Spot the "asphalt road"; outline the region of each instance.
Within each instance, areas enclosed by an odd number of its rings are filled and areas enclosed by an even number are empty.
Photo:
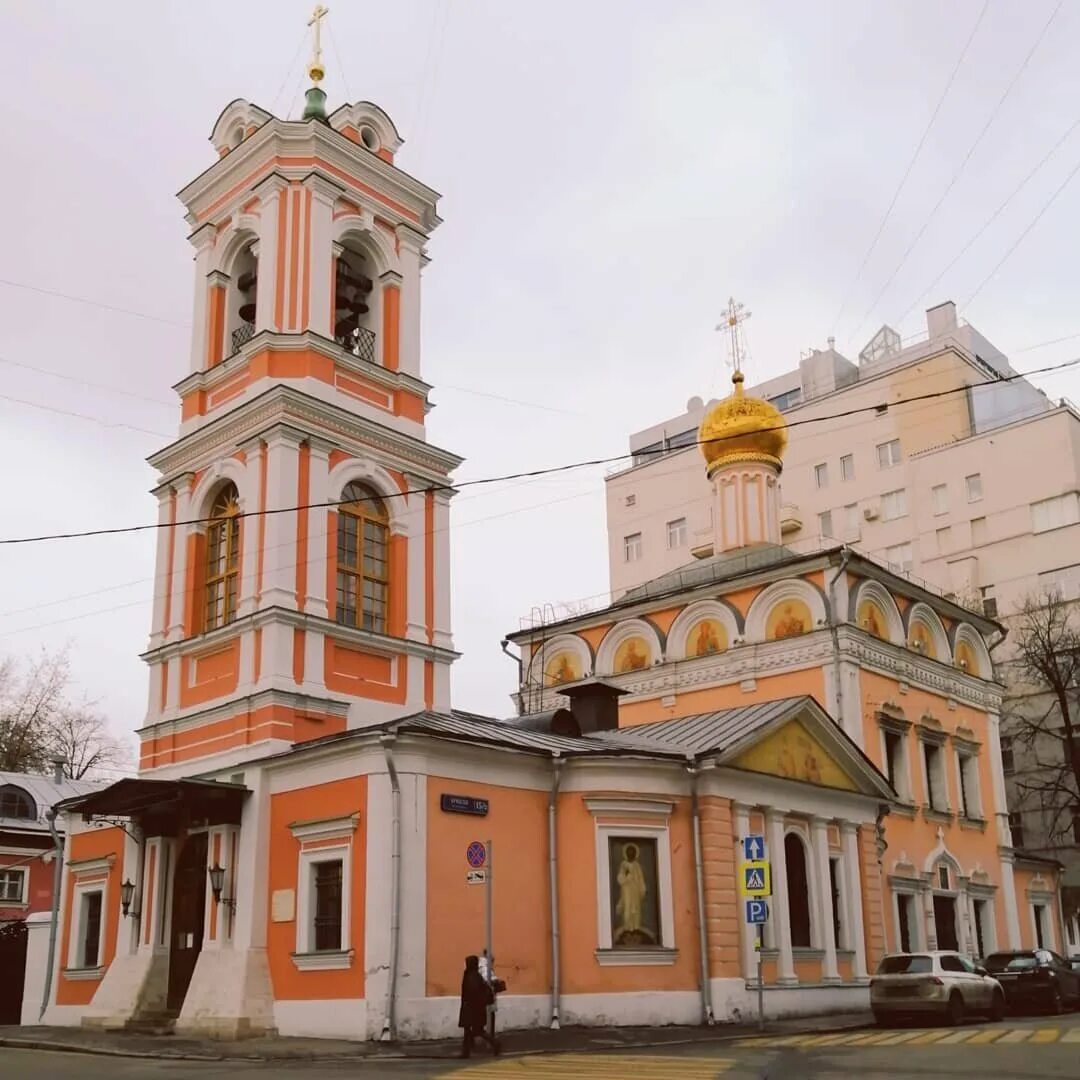
[[[468,1062],[402,1060],[286,1063],[244,1062],[181,1062],[0,1049],[0,1078],[16,1080],[244,1080],[333,1080],[352,1076],[364,1080],[584,1080],[786,1080],[885,1080],[978,1077],[982,1080],[1075,1079],[1080,1073],[1080,1015],[1053,1018],[1009,1019],[998,1025],[969,1024],[957,1029],[940,1027],[741,1039],[734,1042],[618,1053],[562,1054],[493,1059],[479,1056]]]

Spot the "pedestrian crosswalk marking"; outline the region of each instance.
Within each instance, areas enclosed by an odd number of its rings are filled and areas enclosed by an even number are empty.
[[[1021,1044],[1080,1043],[1080,1026],[1035,1028],[1012,1028],[1004,1026],[985,1028],[980,1027],[953,1029],[923,1029],[898,1032],[880,1029],[833,1034],[817,1033],[771,1037],[761,1036],[740,1039],[734,1044],[741,1048],[770,1048],[793,1047],[800,1049],[856,1047],[869,1049],[899,1045],[914,1046]]]
[[[623,1080],[631,1076],[636,1080],[715,1080],[735,1064],[729,1059],[641,1055],[614,1055],[596,1052],[589,1054],[548,1054],[522,1058],[492,1060],[463,1067],[446,1075],[448,1080],[567,1080],[574,1077],[583,1080]]]

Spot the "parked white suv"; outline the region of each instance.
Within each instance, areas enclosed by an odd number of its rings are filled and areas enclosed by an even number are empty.
[[[953,1024],[959,1024],[967,1013],[980,1013],[999,1021],[1005,1013],[1005,996],[999,982],[959,953],[939,950],[916,953],[891,954],[883,958],[870,984],[871,1007],[876,1021],[881,1024],[908,1016],[932,1014],[946,1019]]]

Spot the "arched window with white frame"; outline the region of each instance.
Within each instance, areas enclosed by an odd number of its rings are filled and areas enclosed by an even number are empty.
[[[373,489],[362,483],[353,480],[344,487],[338,507],[337,531],[336,622],[382,634],[386,634],[390,587],[389,515],[384,501]]]

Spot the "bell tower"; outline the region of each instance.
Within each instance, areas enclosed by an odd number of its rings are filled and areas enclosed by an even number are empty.
[[[294,743],[422,710],[449,708],[449,668],[455,658],[450,629],[449,546],[449,475],[462,459],[427,442],[425,424],[430,389],[421,376],[420,295],[427,240],[438,224],[437,193],[396,166],[402,140],[389,116],[373,103],[346,104],[327,114],[316,18],[316,46],[303,120],[282,120],[244,99],[229,103],[210,132],[216,160],[181,191],[195,255],[190,371],[176,386],[182,407],[178,438],[149,459],[160,475],[156,586],[149,649],[150,701],[141,737],[141,768],[169,775],[204,770],[287,748]]]

